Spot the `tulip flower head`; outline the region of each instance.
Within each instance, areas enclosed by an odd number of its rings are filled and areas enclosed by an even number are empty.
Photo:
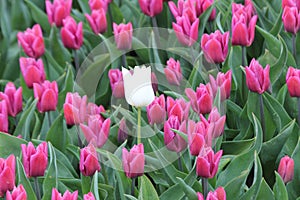
[[[22,111],[22,89],[21,87],[17,89],[16,88],[14,84],[15,83],[10,82],[6,84],[6,85],[4,93],[2,92],[0,92],[0,100],[5,100],[5,101],[7,105],[7,109],[8,115],[15,117],[18,113]]]
[[[87,193],[89,194],[84,194],[83,196],[83,200],[96,200],[95,197],[92,192]]]
[[[79,125],[79,124],[84,122],[86,117],[87,109],[87,96],[84,96],[81,98],[78,93],[72,93],[68,92],[66,96],[65,102],[63,107],[64,111],[64,115],[66,122],[68,126]]]
[[[94,11],[92,10],[97,10],[104,9],[105,13],[107,11],[108,7],[108,3],[111,3],[106,1],[107,0],[89,0],[88,2],[90,9],[90,10]]]
[[[72,0],[54,0],[52,4],[50,0],[46,0],[46,11],[48,16],[48,20],[51,25],[54,24],[58,27],[62,26],[63,22],[64,19],[68,16],[70,16],[70,14],[72,7]]]
[[[144,171],[145,158],[144,153],[144,147],[142,143],[136,145],[135,144],[129,152],[125,147],[123,147],[122,152],[122,160],[123,168],[125,173],[128,178],[134,178],[143,175]]]
[[[300,11],[300,1],[296,0],[282,0],[282,8],[284,9],[286,7],[297,7]]]
[[[226,200],[226,193],[223,187],[219,187],[214,191],[210,191],[207,196],[206,200]]]
[[[78,192],[77,190],[72,193],[70,191],[66,190],[64,194],[63,193],[63,197],[58,191],[55,187],[54,189],[53,187],[52,192],[51,200],[77,200],[78,198]]]
[[[101,168],[99,163],[96,150],[93,144],[90,143],[88,146],[80,150],[80,162],[79,166],[81,173],[85,176],[93,176],[96,171],[100,171]]]
[[[129,104],[136,107],[140,107],[147,106],[153,101],[155,97],[151,81],[151,67],[141,66],[142,67],[136,66],[135,67],[132,74],[128,69],[122,67],[122,73],[124,82],[125,98],[128,104]]]
[[[218,29],[216,32],[209,34],[211,35],[206,34],[203,34],[201,41],[201,47],[204,53],[204,55],[207,61],[211,63],[220,63],[224,62],[227,56],[228,52],[229,32],[225,32],[223,35]]]
[[[7,133],[8,131],[8,117],[7,102],[5,100],[1,100],[0,103],[0,132],[4,132]]]
[[[148,16],[153,17],[162,12],[163,8],[163,0],[138,0],[140,7],[143,13]]]
[[[28,88],[32,88],[33,87],[33,83],[42,83],[45,81],[46,77],[44,69],[44,67],[42,59],[35,60],[34,58],[29,58],[21,57],[19,60],[20,67],[23,77]]]
[[[17,35],[19,45],[21,45],[24,51],[28,56],[33,58],[37,58],[41,57],[44,53],[45,49],[43,36],[42,31],[42,30],[39,24],[37,24],[33,26],[32,29],[28,28],[23,32],[19,32]]]
[[[194,121],[190,120],[189,119],[188,126],[188,143],[191,155],[198,156],[201,151],[204,147],[206,143],[205,141],[205,137],[207,134],[207,130],[203,123],[199,122],[196,124]]]
[[[172,98],[168,96],[167,99],[167,113],[169,118],[173,115],[178,117],[178,120],[181,122],[188,119],[189,111],[190,107],[190,103],[185,102],[185,100],[181,99],[177,99],[175,100]]]
[[[12,153],[7,159],[1,158],[0,159],[0,197],[3,197],[6,192],[13,189],[15,185],[15,167],[16,163],[15,161],[15,157]]]
[[[124,83],[122,73],[119,69],[110,69],[108,75],[108,76],[110,80],[110,84],[112,91],[113,96],[116,98],[124,98],[125,96],[124,87]]]
[[[125,141],[128,137],[128,127],[127,127],[125,118],[122,118],[120,122],[118,133],[118,142],[121,143]]]
[[[253,58],[249,66],[248,68],[248,65],[245,69],[246,73],[246,83],[250,91],[260,94],[264,93],[265,91],[269,89],[270,85],[270,79],[269,75],[270,67],[269,65],[266,65],[265,69],[260,65],[258,61],[257,61]]]
[[[185,46],[191,46],[196,42],[198,38],[198,33],[199,21],[198,17],[195,21],[191,21],[189,17],[185,15],[176,18],[176,23],[173,22],[172,24],[177,38],[180,43]]]
[[[21,144],[22,154],[22,160],[25,171],[27,176],[30,177],[44,176],[45,171],[48,165],[48,150],[47,143],[45,142],[40,143],[36,149],[34,146],[30,141],[27,146],[25,144]]]
[[[166,78],[169,83],[169,84],[173,85],[180,86],[180,83],[183,77],[182,74],[181,70],[180,63],[178,60],[176,61],[172,58],[171,58],[167,61],[167,65],[164,71]]]
[[[130,21],[128,24],[124,24],[122,23],[118,25],[115,23],[113,23],[113,31],[116,44],[118,49],[121,50],[127,50],[131,49],[132,43],[132,37],[133,31],[132,24]]]
[[[85,16],[92,30],[95,34],[104,33],[106,31],[107,27],[107,23],[105,10],[104,9],[101,9],[97,10],[92,10],[92,11],[91,15],[85,14]]]
[[[78,48],[79,50],[83,43],[83,26],[82,22],[80,22],[77,24],[75,20],[70,16],[67,17],[67,18],[63,20],[63,26],[61,30],[61,35],[62,41],[65,47],[68,48],[77,50]]]
[[[27,200],[27,195],[26,191],[21,183],[18,187],[14,187],[14,188],[11,193],[8,190],[6,193],[6,200]]]
[[[195,5],[197,16],[198,17],[202,14],[208,9],[209,9],[209,7],[213,5],[214,1],[215,0],[196,0],[196,5]],[[209,17],[209,21],[211,21],[215,19],[216,15],[216,10],[214,7]]]
[[[218,168],[219,162],[222,156],[223,151],[221,150],[219,151],[215,154],[211,148],[212,147],[208,147],[203,149],[202,150],[200,153],[197,158],[196,165],[196,171],[197,175],[202,177],[205,178],[212,178],[216,175]]]
[[[104,121],[104,119],[101,114],[101,113],[105,113],[106,112],[104,107],[101,105],[99,106],[95,104],[90,102],[89,104],[88,102],[87,109],[87,120],[89,116],[92,115],[100,115],[102,121]]]
[[[217,93],[219,87],[220,91],[221,99],[222,102],[230,97],[231,88],[232,76],[232,71],[230,70],[225,73],[225,74],[221,72],[218,73],[216,79],[214,79],[214,77],[210,75],[209,75],[211,90],[212,88],[213,96],[215,97]]]
[[[286,82],[289,93],[291,97],[300,97],[300,70],[296,69],[292,67],[289,67],[288,70],[286,77]]]
[[[160,124],[164,122],[166,117],[165,100],[165,99],[164,95],[160,95],[159,97],[155,97],[154,101],[149,105],[147,107],[147,115],[149,123],[149,124],[153,125],[154,124]]]
[[[285,184],[289,182],[293,179],[294,175],[294,160],[288,156],[283,156],[285,157],[281,158],[278,168],[278,172],[282,178]]]
[[[299,31],[300,27],[300,12],[298,8],[296,6],[292,7],[286,6],[283,11],[282,18],[283,23],[285,30],[286,31],[291,33],[295,35]]]
[[[224,114],[222,117],[215,106],[210,113],[208,118],[207,123],[209,124],[208,133],[211,137],[212,138],[216,138],[220,136],[223,132],[226,119],[226,117]],[[206,123],[206,120],[203,115],[200,115],[200,119],[205,123]]]
[[[52,83],[46,80],[44,83],[40,84],[34,83],[33,86],[34,93],[34,97],[38,99],[37,107],[40,113],[51,111],[55,111],[57,106],[58,100],[58,87],[56,81],[53,81]]]
[[[198,200],[204,200],[203,194],[199,192],[197,192],[197,196]]]
[[[187,1],[182,0],[178,0],[177,5],[176,7],[176,5],[173,1],[169,1],[168,3],[170,10],[173,15],[175,19],[184,15],[190,16],[189,17],[191,21],[195,21],[197,18],[197,16],[195,6],[193,0],[185,0]]]

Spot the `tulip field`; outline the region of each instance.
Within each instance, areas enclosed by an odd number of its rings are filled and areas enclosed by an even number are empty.
[[[300,1],[295,0],[130,0],[0,0],[0,199],[11,200],[117,200],[179,200],[183,199],[194,200],[300,200],[300,32]]]

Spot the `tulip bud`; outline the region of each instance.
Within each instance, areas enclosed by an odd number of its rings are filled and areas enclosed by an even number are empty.
[[[118,133],[118,142],[121,143],[125,141],[128,137],[128,128],[126,124],[126,121],[123,117],[122,120],[120,122]]]
[[[41,28],[39,24],[37,24],[33,26],[32,29],[28,28],[26,30],[23,34],[23,32],[19,32],[17,35],[19,45],[21,45],[25,53],[30,57],[37,58],[41,57],[44,53],[45,50],[44,41]]]
[[[286,77],[286,82],[290,96],[293,97],[300,97],[300,70],[296,69],[292,67],[289,67],[288,70]]]
[[[147,115],[149,123],[149,124],[153,125],[154,124],[160,124],[164,122],[166,117],[165,103],[165,99],[164,95],[160,95],[159,97],[155,97],[154,101],[151,104],[147,106]]]
[[[265,70],[259,63],[258,61],[257,61],[253,58],[251,62],[250,63],[249,68],[248,65],[245,69],[246,73],[246,83],[250,91],[255,92],[261,94],[268,90],[270,86],[270,78],[269,76],[270,66],[268,65],[267,64]]]
[[[85,176],[93,176],[96,171],[100,171],[101,167],[99,163],[96,150],[94,146],[90,143],[88,146],[80,150],[80,162],[79,166],[81,173]]]
[[[107,23],[105,10],[104,9],[101,9],[97,10],[92,10],[92,11],[91,15],[85,14],[85,16],[87,20],[88,21],[90,26],[95,34],[104,33],[106,31],[107,27]]]
[[[5,100],[5,101],[7,105],[7,109],[8,115],[15,117],[18,113],[22,111],[22,89],[21,87],[16,90],[14,83],[10,82],[6,84],[6,85],[4,93],[2,92],[0,92],[0,100]]]
[[[223,132],[226,119],[226,116],[221,116],[216,107],[214,107],[210,113],[207,122],[209,123],[208,132],[210,138],[216,138],[220,136]],[[203,115],[200,115],[200,119],[203,121],[205,121],[206,120]]]
[[[177,134],[173,131],[170,129],[175,129],[180,131],[186,134],[186,121],[183,121],[181,124],[177,116],[172,115],[172,116],[168,117],[170,118],[165,122],[164,127],[164,143],[166,146],[166,147],[168,150],[177,152],[177,153],[182,151],[186,148],[187,144],[185,140],[179,135]]]
[[[293,179],[294,175],[294,160],[288,156],[283,156],[285,157],[281,158],[278,168],[278,172],[282,178],[285,184],[289,182]]]
[[[197,192],[197,196],[198,200],[204,200],[204,198],[202,194],[203,193]]]
[[[144,147],[142,143],[141,143],[137,145],[134,145],[132,149],[128,152],[128,150],[127,149],[123,147],[122,152],[122,160],[123,168],[125,173],[128,178],[134,178],[143,175],[144,171],[145,158],[144,153]]]
[[[67,190],[65,192],[62,197],[61,193],[58,192],[56,188],[53,188],[52,191],[52,195],[51,200],[77,200],[78,198],[78,192],[77,190],[72,193]]]
[[[50,24],[54,24],[58,27],[62,26],[63,22],[64,19],[68,16],[70,16],[70,14],[72,7],[72,0],[54,0],[52,5],[51,0],[46,0],[46,11],[48,16],[48,20]]]
[[[186,89],[185,92],[191,103],[193,109],[196,113],[201,114],[206,114],[210,112],[212,108],[213,102],[213,95],[209,85],[205,85],[201,83],[199,86],[198,88],[197,86],[196,92],[189,88]]]
[[[285,7],[298,7],[296,8],[300,9],[300,2],[297,0],[282,0],[282,7],[284,11]]]
[[[197,175],[202,177],[205,178],[213,178],[216,174],[218,170],[218,168],[219,162],[222,156],[223,151],[221,150],[219,151],[215,154],[211,148],[212,147],[208,147],[203,149],[202,150],[198,156],[197,158],[196,165],[196,171]]]
[[[113,23],[113,31],[116,44],[118,49],[121,50],[127,50],[131,49],[132,43],[132,35],[133,31],[132,24],[130,21],[128,24],[124,24],[122,23],[118,25],[115,23]],[[123,67],[125,67],[124,65]]]
[[[214,1],[215,0],[196,0],[196,5],[195,5],[197,16],[198,17],[204,13],[209,7],[213,5]],[[216,15],[216,9],[214,8],[211,13],[209,17],[209,21],[211,21],[215,19]]]
[[[110,124],[111,122],[109,118],[103,121],[101,119],[100,115],[93,115],[88,118],[88,122],[87,125],[81,124],[80,125],[81,130],[82,130],[87,141],[87,142],[91,143],[90,142],[97,147],[100,148],[104,145],[108,138],[108,137],[110,130]]]
[[[172,58],[171,58],[167,61],[167,65],[165,69],[164,70],[166,78],[169,83],[169,84],[173,85],[180,86],[180,83],[183,77],[182,74],[180,66],[180,62],[178,61],[176,61]]]
[[[152,72],[151,75],[152,89],[153,87],[154,92],[158,92],[158,81],[156,76],[154,72]]]
[[[140,7],[143,13],[148,16],[153,17],[162,12],[163,8],[163,0],[138,0]]]
[[[182,0],[178,0],[177,5],[176,7],[176,5],[173,1],[169,1],[168,3],[170,10],[173,15],[175,19],[184,15],[187,15],[192,22],[196,20],[197,18],[195,6],[193,0],[185,0],[187,1]]]
[[[0,159],[0,197],[3,197],[6,192],[13,189],[15,185],[15,157],[12,153],[7,159],[1,158]]]
[[[34,83],[33,86],[34,93],[34,97],[38,99],[37,107],[40,113],[51,111],[55,111],[57,106],[58,100],[58,87],[56,81],[53,81],[52,83],[46,80],[44,83],[40,84]]]
[[[87,193],[89,194],[84,194],[83,199],[84,200],[96,200],[92,192]]]
[[[94,115],[99,115],[101,119],[101,121],[104,121],[104,119],[102,115],[101,114],[101,113],[105,113],[106,112],[104,107],[102,105],[98,106],[96,104],[92,103],[88,103],[87,108],[87,113],[85,121],[87,121],[89,117],[89,116]]]
[[[220,63],[224,62],[228,54],[228,48],[229,36],[229,32],[226,32],[223,34],[218,30],[213,33],[209,34],[211,35],[205,34],[203,35],[201,41],[201,47],[204,53],[204,55],[207,61],[211,63]]]
[[[122,72],[124,83],[125,98],[128,104],[132,105],[133,106],[140,107],[149,105],[154,99],[155,96],[154,93],[151,82],[151,67],[139,66],[135,66],[132,73],[128,70],[122,67]]]
[[[205,137],[207,133],[205,132],[207,132],[206,128],[203,123],[200,122],[196,124],[194,121],[190,120],[189,119],[188,126],[188,142],[191,155],[196,156],[198,156],[202,149],[205,145]]]
[[[44,174],[48,164],[48,152],[47,143],[45,142],[40,143],[35,149],[34,145],[30,142],[29,142],[27,147],[25,144],[21,144],[23,165],[27,176],[30,177],[44,176]]]
[[[5,100],[1,100],[3,101],[0,101],[0,132],[4,132],[7,133],[8,131],[8,117],[7,104]]]
[[[64,115],[67,125],[71,126],[74,125],[79,125],[79,124],[84,122],[85,121],[87,105],[87,97],[86,95],[81,98],[78,93],[72,93],[68,92],[66,96],[65,102],[63,107],[64,111]]]
[[[206,200],[226,200],[226,193],[223,187],[218,187],[214,192],[210,191],[207,196]]]
[[[6,200],[27,200],[27,196],[26,191],[21,183],[18,187],[14,187],[14,188],[11,194],[8,190],[6,193]]]
[[[177,38],[179,42],[183,45],[191,47],[189,46],[191,46],[196,42],[198,38],[198,33],[199,21],[198,17],[195,21],[191,21],[188,16],[184,15],[180,17],[177,17],[176,19],[176,23],[173,22],[172,24]]]
[[[185,102],[183,99],[177,99],[175,100],[170,97],[167,97],[167,111],[168,117],[173,116],[171,115],[177,116],[179,121],[181,122],[188,119],[189,111],[190,107],[190,103]]]
[[[79,22],[77,25],[76,22],[71,16],[68,16],[67,18],[63,20],[63,26],[61,30],[61,35],[62,41],[64,45],[66,48],[75,49],[80,49],[83,43],[83,35],[82,22]]]
[[[300,15],[299,11],[297,7],[289,7],[287,5],[284,9],[282,16],[282,20],[284,25],[285,31],[295,34],[299,31],[300,27]]]
[[[112,91],[113,96],[116,98],[123,98],[125,97],[124,88],[124,83],[122,73],[119,69],[110,69],[108,75],[108,76],[110,80],[110,84]]]
[[[216,79],[213,78],[213,76],[209,75],[211,90],[212,88],[213,96],[215,97],[217,93],[219,87],[220,91],[221,101],[222,102],[230,97],[231,88],[232,76],[232,72],[230,69],[229,71],[224,74],[225,73],[219,72],[217,75]]]
[[[32,88],[33,87],[33,83],[43,83],[46,78],[44,67],[42,59],[35,60],[34,58],[29,58],[21,57],[19,60],[20,68],[26,84],[28,88]]]
[[[88,2],[90,9],[90,10],[94,11],[92,10],[97,10],[104,9],[105,13],[106,12],[108,8],[108,3],[110,3],[104,0],[89,0]]]

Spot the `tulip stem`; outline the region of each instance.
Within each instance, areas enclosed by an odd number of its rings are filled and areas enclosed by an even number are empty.
[[[110,21],[110,24],[112,32],[113,32],[113,18],[111,9],[111,5],[109,3],[108,8],[108,13]]]
[[[177,153],[178,159],[178,168],[181,172],[183,170],[182,163],[181,156],[180,152]]]
[[[205,178],[202,177],[201,181],[202,179],[202,190],[204,198],[205,199],[206,199],[208,192],[208,180],[209,179]]]
[[[134,196],[135,192],[135,187],[136,177],[132,178],[131,192],[131,195]]]
[[[34,177],[34,183],[36,195],[38,200],[42,199],[41,198],[40,190],[39,186],[38,179],[37,177]]]
[[[124,51],[121,58],[122,59],[122,63],[123,67],[126,67],[127,65],[126,54]]]
[[[298,104],[298,123],[300,127],[300,98],[297,98]]]
[[[293,51],[293,55],[296,62],[296,34],[293,34],[292,37],[292,41]]]
[[[77,133],[78,140],[78,144],[79,148],[82,148],[83,146],[83,144],[80,137],[80,129],[79,125],[76,125]]]
[[[243,72],[242,74],[242,81],[241,86],[242,94],[242,98],[241,98],[242,100],[247,99],[247,89],[245,87],[246,82],[245,77],[246,79],[245,75],[246,76]],[[244,46],[242,46],[242,65],[245,69],[246,63],[246,47]]]
[[[141,142],[141,107],[136,108],[138,109],[138,118],[137,133],[137,144],[140,144]]]
[[[157,21],[155,16],[150,19],[152,19],[152,23],[153,27],[155,40],[156,44],[156,46],[160,46],[160,39],[159,41],[160,37],[160,34],[159,36]]]
[[[266,134],[265,131],[265,118],[264,111],[263,98],[262,94],[259,95],[260,107],[260,112],[261,122],[263,134],[263,141],[266,141],[265,134]]]
[[[47,112],[46,112],[48,116],[48,120],[49,128],[51,127],[51,122],[52,124],[50,116],[50,111],[49,111]]]

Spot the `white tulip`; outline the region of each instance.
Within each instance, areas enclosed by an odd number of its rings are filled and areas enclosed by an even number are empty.
[[[122,72],[124,84],[125,98],[128,104],[129,104],[136,107],[140,107],[147,106],[153,101],[155,97],[151,81],[151,67],[147,67],[144,65],[142,66],[136,66],[133,70],[133,74],[128,70],[122,67]]]

